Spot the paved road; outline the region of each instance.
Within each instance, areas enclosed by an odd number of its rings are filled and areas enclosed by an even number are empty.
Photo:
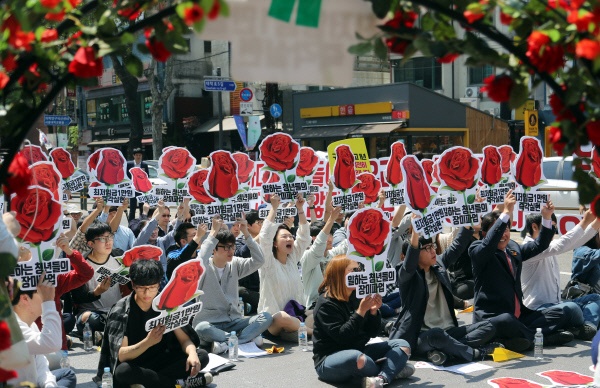
[[[593,374],[589,369],[591,363],[589,342],[575,341],[568,346],[556,348],[545,348],[545,361],[535,361],[532,352],[525,352],[526,358],[500,363],[496,363],[490,360],[483,363],[493,368],[468,375],[461,375],[429,369],[418,369],[414,376],[409,379],[395,382],[388,387],[415,385],[431,388],[444,387],[457,387],[465,383],[475,387],[489,387],[487,380],[500,377],[515,377],[529,379],[545,385],[550,385],[546,379],[535,374],[554,369],[572,371],[592,376]],[[216,377],[210,387],[322,387],[331,386],[318,380],[313,365],[311,352],[302,352],[297,348],[297,344],[282,342],[285,350],[284,354],[271,355],[255,359],[240,359],[235,368]],[[99,352],[85,353],[80,342],[76,340],[74,350],[70,352],[71,363],[78,376],[79,387],[96,387],[91,380],[96,370]],[[563,287],[568,280],[570,273],[571,254],[563,254],[560,261]],[[471,316],[460,314],[458,319],[463,323],[471,323]],[[358,382],[353,384],[338,385],[344,387],[358,386]],[[520,241],[519,235],[513,232],[513,239]]]

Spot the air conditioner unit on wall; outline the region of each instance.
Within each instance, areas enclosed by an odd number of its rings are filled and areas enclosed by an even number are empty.
[[[480,97],[480,92],[479,87],[475,86],[470,86],[472,87],[467,87],[465,90],[465,97],[469,97],[474,98]]]

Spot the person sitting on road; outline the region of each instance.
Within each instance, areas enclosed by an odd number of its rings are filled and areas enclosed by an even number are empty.
[[[125,388],[138,383],[146,387],[173,387],[177,386],[193,387],[204,386],[212,382],[212,375],[199,372],[208,364],[208,352],[198,348],[199,340],[195,332],[189,324],[166,333],[164,325],[158,325],[148,332],[144,329],[148,320],[158,317],[160,313],[152,308],[153,299],[158,295],[159,283],[164,275],[161,264],[154,260],[137,260],[131,265],[129,274],[133,287],[132,294],[119,300],[111,310],[107,318],[106,327],[106,339],[102,345],[97,374],[94,378],[95,383],[101,381],[104,368],[108,366],[114,374],[114,388]]]
[[[129,199],[125,198],[120,206],[110,206],[107,213],[102,213],[98,218],[99,221],[105,222],[110,225],[112,232],[114,235],[114,241],[113,245],[114,249],[118,249],[124,252],[130,249],[134,246],[135,236],[133,232],[130,228],[120,224],[124,211],[129,208]]]
[[[166,275],[167,279],[170,279],[173,272],[177,266],[187,261],[197,257],[198,249],[206,234],[207,230],[206,225],[200,223],[196,228],[192,223],[182,222],[176,230],[174,236],[176,243],[167,249],[167,264]]]
[[[454,299],[446,268],[462,254],[471,240],[472,230],[462,226],[457,237],[449,248],[440,255],[436,255],[436,245],[431,238],[420,237],[413,229],[405,258],[398,270],[398,281],[402,303],[399,316],[389,337],[393,339],[405,338],[411,345],[414,354],[427,358],[433,365],[443,365],[451,356],[466,361],[478,360],[493,353],[494,349],[503,345],[496,343],[487,343],[497,334],[494,325],[488,321],[482,321],[469,325],[459,326],[454,311]]]
[[[243,258],[234,256],[235,244],[235,237],[231,232],[221,229],[222,220],[214,217],[211,231],[201,247],[200,256],[206,269],[206,273],[200,282],[199,287],[205,294],[199,298],[203,301],[203,308],[194,319],[194,327],[200,338],[201,344],[206,345],[212,343],[212,353],[219,354],[224,352],[228,349],[226,341],[231,331],[238,333],[239,343],[245,343],[253,341],[259,346],[263,344],[261,334],[273,323],[273,317],[267,311],[251,317],[245,317],[238,309],[239,294],[238,289],[238,279],[259,269],[264,263],[263,253],[259,246],[250,236],[245,218],[238,221],[240,231],[246,238],[251,257]]]
[[[320,379],[329,383],[339,383],[356,378],[362,378],[364,387],[382,386],[400,378],[406,378],[412,375],[415,370],[413,366],[407,363],[411,350],[409,343],[402,339],[395,339],[367,345],[369,340],[379,334],[381,322],[381,315],[379,311],[382,301],[379,295],[369,295],[358,301],[354,289],[346,286],[346,275],[360,269],[359,264],[343,255],[332,259],[326,268],[323,281],[319,287],[320,294],[314,311],[313,358],[316,372]]]
[[[71,291],[77,317],[76,330],[81,334],[87,321],[95,337],[95,341],[99,343],[102,337],[100,333],[104,331],[104,327],[106,315],[115,303],[125,295],[129,294],[130,290],[126,285],[120,286],[117,282],[111,287],[111,278],[107,277],[101,282],[97,281],[97,273],[85,284]],[[92,249],[85,259],[96,272],[102,265],[114,271],[122,266],[113,256],[113,235],[110,226],[104,223],[98,223],[89,227],[85,234],[88,246]]]
[[[277,194],[273,194],[270,199],[272,207],[267,217],[264,221],[259,237],[261,248],[265,257],[265,264],[259,269],[260,279],[260,295],[258,311],[274,314],[280,311],[281,317],[277,323],[268,328],[269,334],[276,336],[281,335],[286,339],[297,341],[297,331],[300,326],[300,320],[283,311],[286,305],[293,300],[298,303],[303,299],[303,289],[298,268],[298,264],[303,254],[310,245],[310,236],[309,226],[303,208],[305,201],[300,193],[296,199],[296,203],[299,219],[299,225],[296,238],[292,235],[287,226],[274,224],[276,213],[281,200]],[[307,312],[306,324],[308,334],[312,335],[312,311]]]
[[[238,283],[239,289],[239,296],[242,297],[243,302],[250,305],[250,314],[255,314],[257,311],[260,292],[260,278],[259,271],[257,270],[252,273],[244,277],[239,279]],[[250,236],[256,242],[258,242],[258,237],[264,220],[259,217],[259,213],[255,210],[252,210],[246,214],[246,219]],[[236,249],[234,256],[245,258],[251,257],[250,251],[247,245],[246,239],[243,233],[241,233],[240,237],[236,238]]]
[[[334,257],[347,252],[348,247],[347,240],[333,249],[332,244],[333,237],[331,233],[332,226],[341,212],[341,207],[333,209],[326,223],[318,220],[310,224],[310,234],[313,241],[312,245],[303,254],[301,260],[302,281],[304,292],[304,297],[302,301],[311,311],[318,298],[318,288],[323,279],[323,273],[321,268],[321,264],[326,264]]]
[[[13,297],[12,303],[16,316],[30,355],[32,359],[29,365],[16,370],[17,377],[8,381],[8,386],[20,386],[21,382],[29,381],[40,387],[64,387],[75,388],[77,383],[75,372],[68,367],[50,371],[48,360],[45,355],[53,353],[59,350],[62,343],[61,334],[61,319],[55,304],[55,287],[41,275],[36,291],[26,291],[18,290]],[[40,332],[34,321],[41,316],[43,326]]]
[[[594,293],[600,294],[600,234],[596,234],[589,239],[581,246],[575,249],[573,253],[572,270],[571,279],[585,284],[590,286]]]
[[[595,336],[600,320],[600,295],[594,293],[586,295],[563,302],[561,297],[560,274],[558,255],[568,252],[580,246],[598,233],[600,222],[588,209],[579,224],[559,238],[552,241],[549,247],[540,254],[523,262],[521,281],[523,292],[523,302],[526,307],[534,310],[538,310],[552,306],[560,306],[567,310],[565,314],[570,321],[567,325],[576,337],[583,340],[590,340]],[[529,235],[522,241],[526,243],[533,241],[540,233],[542,218],[541,214],[528,214],[526,220],[526,229]]]
[[[551,200],[542,207],[542,225],[539,236],[533,241],[520,245],[510,239],[510,218],[517,200],[511,190],[505,196],[502,214],[495,211],[484,215],[481,224],[482,239],[472,243],[468,251],[473,264],[475,287],[473,322],[477,323],[483,320],[490,320],[496,327],[498,340],[511,350],[520,351],[528,349],[533,343],[536,328],[541,328],[544,335],[544,345],[562,345],[574,339],[573,334],[565,330],[569,320],[561,307],[550,307],[536,312],[524,306],[522,300],[521,275],[522,263],[542,253],[549,246],[554,234],[551,222],[554,207]]]

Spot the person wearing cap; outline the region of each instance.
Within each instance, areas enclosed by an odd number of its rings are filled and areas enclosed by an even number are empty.
[[[250,314],[256,314],[258,305],[260,286],[260,278],[258,270],[257,270],[252,273],[238,280],[238,287],[239,295],[245,304],[249,304],[251,307]],[[246,219],[248,227],[248,231],[253,239],[258,243],[258,236],[262,227],[264,219],[259,217],[259,214],[257,210],[252,210],[246,214]],[[234,255],[240,257],[247,258],[251,257],[250,251],[246,243],[246,239],[242,233],[240,237],[236,238],[236,249]]]
[[[141,168],[149,177],[149,169],[148,164],[142,161],[143,155],[142,148],[138,147],[133,149],[133,160],[127,162],[127,176],[131,179],[130,169],[137,167]],[[135,216],[136,208],[140,208],[139,209],[140,216],[143,211],[143,203],[138,205],[137,200],[134,195],[134,197],[130,199],[130,208],[129,212],[128,221],[132,221],[136,218]],[[140,195],[143,193],[136,192],[136,196]]]
[[[74,204],[68,204],[65,210],[65,216],[72,218],[70,230],[65,232],[65,236],[70,240],[74,237],[77,231],[79,221],[80,221],[83,213],[80,207]]]

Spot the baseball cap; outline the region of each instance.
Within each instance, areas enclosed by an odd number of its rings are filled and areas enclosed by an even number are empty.
[[[80,207],[74,204],[69,204],[68,206],[67,204],[67,209],[68,213],[82,213],[82,211]]]

